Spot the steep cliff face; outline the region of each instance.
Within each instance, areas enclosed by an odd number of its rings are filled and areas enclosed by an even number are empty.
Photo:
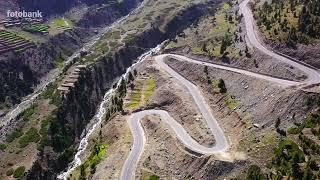
[[[207,10],[205,6],[202,5],[198,6],[193,6],[182,12],[172,19],[165,28],[160,30],[160,26],[155,25],[155,26],[138,37],[130,44],[120,49],[110,57],[107,56],[101,59],[97,62],[87,67],[86,71],[82,73],[80,78],[75,87],[63,101],[57,112],[57,119],[51,127],[51,139],[55,147],[59,147],[60,151],[55,151],[49,147],[45,147],[45,150],[41,154],[33,167],[28,174],[28,179],[55,179],[58,172],[63,170],[71,159],[73,155],[75,147],[74,144],[78,144],[82,132],[94,115],[106,91],[111,88],[116,78],[123,74],[138,56],[145,52],[145,48],[150,48],[155,46],[166,39],[172,38],[184,28],[192,23],[201,16],[205,14]]]
[[[85,3],[90,5],[90,9],[85,15],[78,23],[77,21],[77,26],[84,27],[99,27],[109,23],[110,22],[115,19],[126,14],[136,7],[137,7],[138,4],[142,2],[142,0],[125,0],[120,3],[112,1],[106,1],[98,0],[92,1],[87,0]]]
[[[18,0],[17,2],[20,8],[29,11],[34,11],[38,10],[42,12],[47,15],[54,14],[60,14],[65,12],[71,8],[71,7],[75,6],[80,2],[77,0],[62,0],[64,1],[58,0],[27,0],[29,1],[22,0]]]
[[[29,94],[33,91],[33,87],[39,83],[40,78],[47,74],[51,70],[56,67],[54,66],[55,60],[62,57],[66,60],[66,57],[71,56],[73,52],[81,47],[94,34],[93,29],[85,29],[88,27],[92,27],[105,26],[112,23],[117,19],[127,14],[140,3],[140,0],[129,1],[129,0],[125,0],[120,3],[115,3],[101,8],[91,7],[93,10],[88,12],[78,23],[77,26],[81,26],[86,28],[76,28],[72,30],[68,30],[62,33],[52,37],[45,43],[39,45],[38,47],[31,49],[19,54],[15,53],[8,53],[4,55],[0,55],[1,68],[0,71],[0,86],[5,87],[4,89],[0,90],[0,109],[14,105],[20,102],[21,97],[23,97]],[[22,7],[31,9],[34,8],[47,8],[59,14],[59,11],[55,11],[55,8],[64,7],[60,10],[76,5],[76,1],[63,1],[62,5],[59,1],[41,1],[33,0],[31,3],[26,1],[18,1]],[[94,2],[85,1],[84,3],[92,4]],[[59,7],[54,6],[50,7],[51,3]]]
[[[70,56],[73,52],[81,47],[83,43],[87,41],[87,37],[91,36],[93,32],[81,30],[70,30],[63,33],[53,37],[48,40],[48,42],[39,45],[38,47],[30,49],[22,53],[15,53],[11,52],[0,56],[1,69],[0,70],[0,86],[5,88],[0,91],[0,105],[2,104],[9,107],[20,102],[21,97],[25,96],[32,92],[34,86],[38,84],[40,78],[47,74],[51,69],[55,68],[54,64],[56,59],[60,57],[65,57]]]
[[[84,6],[82,5],[89,7],[93,6],[92,9],[97,7],[104,8],[102,7],[107,6],[111,7],[118,4],[124,7],[128,7],[128,9],[125,9],[126,11],[136,7],[137,1],[140,1],[138,0],[131,1],[125,0],[120,2],[120,3],[116,0],[63,0],[65,1],[57,0],[32,0],[28,1],[22,0],[18,0],[17,5],[21,8],[19,9],[24,9],[28,11],[36,11],[38,10],[42,12],[46,17],[49,16],[58,14],[62,14],[68,11],[72,8],[78,6]]]

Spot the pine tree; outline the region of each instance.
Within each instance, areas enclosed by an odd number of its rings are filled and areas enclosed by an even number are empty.
[[[134,79],[134,77],[131,72],[129,72],[128,79],[128,81],[129,83],[133,81]]]
[[[227,91],[227,87],[226,89],[225,83],[223,79],[219,79],[218,88],[219,86],[220,92],[221,93],[226,93]]]

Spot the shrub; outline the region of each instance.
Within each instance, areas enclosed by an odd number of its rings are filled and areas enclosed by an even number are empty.
[[[0,150],[4,151],[7,147],[5,144],[0,144]]]
[[[149,178],[149,180],[159,180],[161,178],[159,176],[155,175],[151,175]]]
[[[28,131],[19,139],[19,143],[21,148],[26,147],[30,142],[34,142],[37,143],[40,139],[40,135],[38,134],[38,130],[34,128],[30,128],[29,131]]]
[[[23,176],[25,172],[25,167],[23,166],[18,167],[14,172],[13,175],[14,178],[19,178]]]
[[[290,134],[298,134],[302,131],[300,129],[295,127],[292,127],[290,128],[286,131]]]
[[[11,176],[14,172],[14,169],[10,168],[6,173],[7,176]]]
[[[26,121],[30,119],[30,118],[34,113],[37,106],[36,105],[32,105],[32,106],[26,109],[22,114],[23,119]]]
[[[251,165],[248,170],[246,179],[249,180],[264,180],[265,178],[261,171],[260,167],[259,167],[256,165]]]
[[[219,79],[218,87],[220,88],[220,93],[226,93],[227,91],[224,80],[223,79]]]
[[[17,138],[21,137],[23,134],[22,130],[20,129],[16,129],[15,131],[8,135],[6,141],[10,143],[11,142],[12,142]]]

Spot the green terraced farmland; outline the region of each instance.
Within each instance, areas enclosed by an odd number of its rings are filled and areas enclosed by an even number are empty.
[[[32,42],[18,35],[8,31],[2,30],[0,30],[0,54],[12,51],[17,52],[21,52],[25,50],[30,48],[35,47],[35,44]]]
[[[40,33],[44,34],[48,33],[48,29],[51,28],[47,25],[43,24],[28,24],[30,25],[26,25],[22,27],[23,30],[28,32],[35,33]]]

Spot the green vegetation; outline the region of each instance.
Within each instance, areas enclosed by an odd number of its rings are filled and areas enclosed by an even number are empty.
[[[161,178],[159,176],[155,175],[151,175],[149,178],[149,180],[159,180]]]
[[[295,127],[291,127],[286,131],[290,134],[289,137],[284,137],[287,135],[282,134],[280,142],[275,147],[272,159],[266,165],[267,169],[268,179],[281,179],[285,177],[289,177],[293,179],[303,179],[308,180],[315,179],[319,179],[320,172],[318,166],[320,151],[320,145],[311,138],[309,133],[304,134],[304,132],[310,132],[310,131],[302,131],[306,128],[311,128],[311,132],[315,135],[319,140],[319,131],[317,128],[320,123],[320,111],[310,114],[303,123],[299,124]],[[275,127],[278,133],[281,131],[279,128],[281,122],[279,118],[276,122]]]
[[[94,174],[96,170],[96,166],[101,160],[103,156],[105,156],[108,145],[106,144],[98,144],[100,145],[95,145],[91,154],[89,157],[78,169],[80,169],[80,179],[86,179],[87,171],[90,170],[89,172],[90,174]]]
[[[297,42],[302,43],[309,43],[310,39],[320,37],[320,27],[319,23],[320,9],[318,8],[320,4],[320,0],[308,1],[290,0],[286,0],[280,1],[272,0],[270,4],[266,1],[260,6],[256,5],[254,10],[257,21],[258,26],[264,31],[266,35],[278,40],[286,43],[290,46],[294,47]]]
[[[40,134],[39,136],[38,130],[32,127],[32,128],[29,129],[19,140],[20,147],[23,148],[30,144],[29,143],[33,142],[37,143],[40,139]]]
[[[158,180],[161,178],[159,176],[150,171],[146,169],[145,168],[142,172],[142,175],[141,180]]]
[[[23,30],[28,32],[35,33],[41,33],[43,34],[48,33],[49,28],[50,28],[49,26],[44,24],[39,23],[37,24],[29,24],[22,27]]]
[[[305,159],[303,151],[301,151],[296,143],[289,139],[285,138],[286,139],[281,140],[278,146],[274,151],[275,157],[274,156],[271,163],[273,168],[277,170],[278,176],[283,176],[288,175],[292,177],[297,178],[301,177],[301,173],[299,163],[301,163],[305,161]]]
[[[11,142],[12,142],[17,138],[21,137],[23,134],[22,129],[18,128],[20,129],[14,129],[16,130],[12,132],[12,133],[7,135],[7,137],[6,141],[10,143]]]
[[[151,78],[147,80],[136,80],[136,83],[132,82],[130,86],[131,86],[130,102],[126,104],[126,108],[130,109],[134,109],[140,106],[141,104],[146,103],[148,102],[150,98],[156,87],[155,82],[156,81],[152,78]],[[132,80],[133,82],[133,79]]]
[[[152,79],[150,79],[147,81],[147,85],[146,89],[144,93],[145,93],[144,95],[145,101],[148,101],[150,97],[154,91],[156,87],[155,85],[155,81],[152,77]]]
[[[301,133],[304,128],[313,128],[320,124],[320,114],[318,113],[314,114],[314,113],[310,115],[309,115],[302,124],[300,124],[296,127],[292,127],[287,130],[288,133],[291,134],[297,134]],[[312,131],[315,133],[317,133],[314,130]]]
[[[134,86],[134,88],[131,93],[130,97],[130,101],[126,106],[127,108],[132,109],[137,108],[140,104],[142,99],[142,95],[143,81],[139,80],[137,80]]]
[[[54,61],[54,63],[55,67],[61,69],[59,70],[63,70],[64,66],[65,59],[64,58],[60,56],[61,57],[56,58]]]
[[[25,38],[19,35],[22,33],[13,32],[2,30],[0,30],[0,41],[5,45],[3,49],[2,47],[0,50],[7,49],[5,48],[10,48],[17,53],[21,52],[27,48],[25,47],[31,47],[32,43]]]
[[[237,98],[233,95],[227,94],[226,99],[225,97],[225,102],[228,108],[232,110],[235,110],[240,104],[240,100],[236,99]]]
[[[40,95],[43,97],[51,100],[50,103],[55,105],[58,106],[62,103],[62,99],[60,95],[58,90],[57,89],[58,87],[56,83],[50,83],[47,87],[46,91],[45,91]]]
[[[8,176],[12,176],[14,172],[14,170],[15,169],[11,168],[10,169],[6,171],[6,175]]]
[[[50,28],[47,30],[51,33],[49,34],[57,34],[62,32],[66,30],[72,29],[74,25],[74,23],[70,20],[66,18],[62,17],[59,17],[52,19],[49,24]]]
[[[69,20],[65,18],[55,18],[50,25],[54,28],[59,28],[63,27],[68,28],[72,27],[72,25],[73,23]]]
[[[34,113],[37,107],[37,104],[33,104],[32,106],[28,108],[21,114],[22,118],[26,121],[29,121],[31,117]]]
[[[225,2],[218,12],[217,12],[212,20],[213,20],[215,24],[213,28],[208,31],[204,38],[204,40],[200,41],[196,47],[192,48],[192,53],[198,54],[207,55],[211,57],[218,57],[225,56],[230,54],[234,56],[236,55],[235,51],[234,41],[238,39],[234,37],[236,30],[236,24],[240,17],[237,13],[233,13],[230,10],[231,6]],[[206,23],[212,23],[211,21]],[[195,31],[198,32],[198,30]]]
[[[38,149],[41,150],[42,150],[44,146],[50,146],[51,144],[51,142],[49,138],[49,132],[51,123],[55,121],[56,120],[56,116],[54,115],[49,115],[46,119],[42,121],[41,128],[39,132],[41,136],[41,138]]]
[[[8,31],[0,30],[0,38],[1,40],[5,40],[9,42],[14,42],[12,43],[17,42],[19,42],[17,41],[24,39],[22,38],[16,34],[13,33]]]
[[[25,167],[23,166],[18,167],[14,172],[13,175],[14,178],[22,178],[20,177],[24,176],[25,171]]]
[[[6,144],[0,144],[0,150],[3,151],[7,148]]]
[[[264,180],[266,179],[262,172],[261,171],[260,167],[259,167],[255,165],[251,165],[248,170],[246,179],[249,180]]]
[[[290,134],[297,134],[301,133],[301,130],[300,129],[295,127],[292,127],[290,128],[286,131]]]
[[[123,42],[126,44],[131,44],[133,42],[137,39],[137,37],[131,34],[127,35],[123,40]]]

